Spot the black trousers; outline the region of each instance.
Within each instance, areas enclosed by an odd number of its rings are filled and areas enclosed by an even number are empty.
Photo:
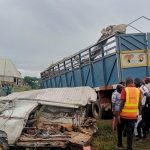
[[[145,138],[146,136],[146,132],[148,132],[150,127],[150,106],[148,107],[147,108],[146,106],[142,108],[142,120],[144,124],[143,129],[145,131],[143,131],[145,134]]]
[[[133,138],[134,128],[136,120],[127,119],[121,118],[120,121],[122,122],[118,123],[117,127],[118,141],[117,145],[120,146],[122,146],[122,134],[125,127],[126,127],[126,131],[127,141],[127,150],[132,150],[132,144]]]
[[[143,132],[143,137],[146,136],[145,123],[142,119],[138,124],[137,127],[138,137],[141,138],[142,138],[142,134]]]

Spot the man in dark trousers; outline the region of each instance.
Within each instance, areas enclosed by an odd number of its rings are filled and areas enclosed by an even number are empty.
[[[145,139],[148,132],[149,132],[150,124],[150,77],[147,77],[145,80],[145,85],[148,90],[148,91],[149,92],[145,93],[146,99],[145,103],[142,109],[142,119],[144,123],[143,130],[144,134],[143,132],[144,135],[143,136]]]
[[[138,122],[137,126],[137,130],[138,134],[137,137],[139,137],[135,140],[145,139],[146,137],[146,135],[147,133],[150,120],[150,109],[149,105],[150,107],[149,102],[149,92],[148,88],[147,88],[142,80],[138,78],[137,77],[134,81],[136,87],[140,88],[141,93],[142,95],[142,99],[141,101],[142,105],[142,109],[140,115],[141,113],[140,117],[141,115],[141,120],[142,121]]]
[[[118,141],[116,149],[119,150],[123,149],[122,140],[122,135],[124,127],[126,126],[127,145],[127,150],[133,150],[132,147],[133,136],[135,123],[137,120],[137,115],[139,110],[140,96],[140,90],[137,88],[135,86],[132,78],[127,78],[126,81],[126,87],[122,90],[121,95],[121,104],[120,111],[118,113],[118,123],[119,121],[117,128],[118,137]]]

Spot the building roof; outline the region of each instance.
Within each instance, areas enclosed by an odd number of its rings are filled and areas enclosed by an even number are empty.
[[[15,65],[13,64],[11,60],[7,59],[0,59],[0,76],[4,76],[13,77],[22,78],[21,74],[17,69]]]

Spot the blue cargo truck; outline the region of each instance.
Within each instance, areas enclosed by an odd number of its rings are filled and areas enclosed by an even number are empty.
[[[102,115],[109,114],[108,112],[111,112],[111,97],[112,93],[116,87],[117,83],[121,81],[125,81],[126,77],[130,77],[135,78],[137,77],[143,79],[147,76],[150,76],[150,33],[139,33],[125,34],[127,33],[121,34],[116,33],[112,35],[87,48],[82,50],[75,54],[65,58],[53,64],[46,69],[41,73],[42,82],[44,88],[74,87],[85,86],[89,86],[95,89],[97,96],[97,102],[92,104],[92,105],[87,107],[88,115],[92,115],[96,118],[100,118]]]

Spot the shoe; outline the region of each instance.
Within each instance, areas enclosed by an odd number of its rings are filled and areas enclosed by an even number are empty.
[[[123,146],[116,146],[116,150],[124,150]]]

